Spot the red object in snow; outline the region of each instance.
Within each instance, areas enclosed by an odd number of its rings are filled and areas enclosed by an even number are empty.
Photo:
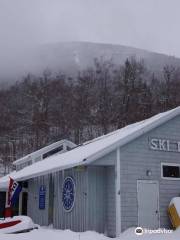
[[[15,220],[17,221],[13,221],[2,223],[0,223],[0,229],[11,227],[16,225],[22,222],[21,220]]]
[[[11,208],[9,207],[10,208],[6,208],[5,211],[4,217],[6,218],[14,216],[13,215],[13,213]]]
[[[15,217],[2,219],[0,221],[0,236],[2,232],[7,234],[12,233],[19,233],[28,232],[34,229],[35,228],[37,228],[32,221],[28,216],[13,216]]]

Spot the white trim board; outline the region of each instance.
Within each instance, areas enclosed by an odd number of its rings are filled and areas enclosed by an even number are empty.
[[[116,158],[115,171],[116,187],[115,191],[116,197],[116,237],[119,237],[121,233],[121,199],[120,182],[120,148],[117,148],[116,153],[117,154]]]

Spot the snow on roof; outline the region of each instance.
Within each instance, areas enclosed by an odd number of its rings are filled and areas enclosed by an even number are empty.
[[[63,153],[59,155],[55,155],[48,158],[43,161],[38,162],[21,170],[17,172],[14,172],[10,175],[13,179],[21,181],[29,179],[35,177],[44,175],[61,170],[63,170],[74,167],[80,165],[86,165],[112,151],[116,149],[117,147],[122,146],[146,133],[180,114],[180,106],[174,109],[154,116],[146,120],[133,124],[127,126],[121,129],[115,131],[103,136],[97,138],[91,141],[86,142],[70,151]],[[7,181],[7,177],[0,179],[0,185]],[[51,161],[48,160],[51,158]]]
[[[68,140],[64,139],[62,140],[61,140],[57,142],[51,144],[29,154],[13,162],[13,164],[15,164],[16,166],[16,164],[24,162],[35,157],[37,157],[46,152],[49,151],[55,147],[58,147],[60,145],[64,144],[64,143],[70,146],[76,147],[75,146],[77,145],[72,142]]]
[[[0,190],[3,190],[8,188],[8,184],[9,182],[10,176],[14,175],[16,172],[17,171],[13,171],[13,172],[10,173],[12,174],[9,174],[5,176],[4,175],[1,179],[0,177]]]
[[[174,205],[179,216],[180,218],[180,197],[174,197],[171,201],[169,205],[170,206]]]

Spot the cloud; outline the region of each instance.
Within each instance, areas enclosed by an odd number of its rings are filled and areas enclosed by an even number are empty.
[[[20,47],[24,45],[48,42],[69,41],[80,40],[106,42],[131,45],[152,50],[161,51],[172,54],[180,54],[180,50],[178,45],[179,40],[178,25],[180,18],[178,11],[180,4],[178,0],[127,0],[39,0],[0,0],[0,12],[1,46],[15,46]]]
[[[179,44],[180,40],[179,28],[180,16],[179,12],[180,4],[180,0],[0,0],[0,50],[1,54],[0,59],[0,65],[5,58],[6,63],[11,59],[16,59],[19,52],[27,51],[31,46],[45,43],[49,43],[63,41],[86,41],[112,43],[132,46],[147,49],[152,51],[161,52],[172,55],[180,56],[180,48]]]

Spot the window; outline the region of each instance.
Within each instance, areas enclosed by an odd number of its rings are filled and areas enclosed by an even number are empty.
[[[58,147],[54,149],[53,149],[48,152],[44,154],[43,154],[42,158],[44,159],[50,156],[59,152],[63,150],[63,145],[62,145]]]
[[[66,150],[69,151],[72,149],[71,147],[67,146],[66,145]]]
[[[176,164],[162,164],[162,177],[164,178],[175,179],[179,179],[180,181],[180,165]]]

